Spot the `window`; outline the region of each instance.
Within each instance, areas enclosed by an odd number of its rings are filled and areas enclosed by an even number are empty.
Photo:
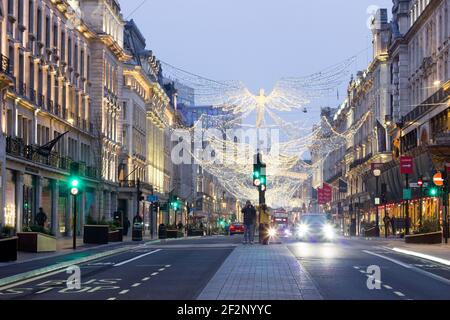
[[[18,0],[18,22],[19,26],[25,25],[24,24],[23,18],[24,14],[24,5],[23,0]]]
[[[29,0],[29,16],[28,27],[29,33],[33,33],[34,31],[34,4],[33,0]]]
[[[58,27],[57,23],[54,23],[53,28],[53,47],[57,48],[58,46]]]
[[[8,15],[14,15],[14,0],[8,0]]]
[[[46,27],[46,35],[45,44],[47,48],[50,48],[51,44],[50,43],[50,17],[48,16],[46,16],[46,21],[45,19]]]
[[[29,64],[29,79],[30,97],[32,98],[34,94],[34,79],[34,62],[32,57],[30,57]]]
[[[41,8],[38,8],[37,13],[37,40],[40,42],[42,42],[42,12]]]
[[[65,32],[62,32],[61,35],[61,53],[60,51],[61,59],[62,61],[66,61],[66,56],[65,58],[66,50],[65,51],[66,47],[66,46],[65,42],[66,38]]]
[[[69,36],[68,43],[68,65],[71,66],[72,66],[72,40]]]

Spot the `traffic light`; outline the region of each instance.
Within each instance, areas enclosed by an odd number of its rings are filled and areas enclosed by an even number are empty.
[[[430,197],[436,197],[440,194],[439,193],[438,187],[433,187],[435,186],[428,188],[427,191],[427,195]]]
[[[260,185],[259,187],[260,191],[266,191],[267,189],[267,183],[266,168],[266,164],[262,164],[261,166],[260,173]]]
[[[259,164],[254,164],[253,175],[253,184],[254,186],[259,187],[261,184],[261,165]]]
[[[81,184],[80,179],[76,176],[71,176],[69,180],[69,187],[71,195],[75,196],[79,194],[80,192]]]

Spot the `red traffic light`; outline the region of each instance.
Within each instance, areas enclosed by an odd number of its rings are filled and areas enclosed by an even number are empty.
[[[419,187],[422,187],[423,185],[423,180],[421,179],[419,179],[417,183]]]

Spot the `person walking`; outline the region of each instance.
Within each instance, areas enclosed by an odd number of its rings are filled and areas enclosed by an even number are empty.
[[[124,236],[128,236],[129,229],[131,224],[127,216],[124,217],[123,234]]]
[[[256,220],[256,210],[254,206],[252,205],[250,201],[246,201],[246,206],[242,209],[241,213],[242,211],[244,218],[244,224],[245,228],[244,235],[244,244],[248,243],[253,244],[254,242],[254,235]]]
[[[36,219],[35,217],[36,223],[39,227],[44,228],[47,220],[47,216],[45,212],[44,213],[43,208],[39,208],[39,211],[36,215]]]

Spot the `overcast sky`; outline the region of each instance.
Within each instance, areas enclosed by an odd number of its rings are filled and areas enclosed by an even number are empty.
[[[148,48],[154,51],[158,58],[173,65],[215,80],[241,80],[254,92],[264,87],[269,92],[278,79],[285,76],[303,76],[319,71],[358,53],[357,66],[358,70],[366,67],[371,50],[366,50],[370,44],[370,31],[367,26],[368,8],[373,5],[388,9],[390,16],[392,0],[201,0],[120,0],[124,18],[135,20],[146,38]]]

